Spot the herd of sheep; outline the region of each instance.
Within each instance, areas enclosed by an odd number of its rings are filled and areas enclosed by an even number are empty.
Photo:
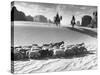
[[[36,59],[51,58],[57,58],[66,57],[73,56],[85,53],[86,51],[87,53],[87,49],[85,48],[85,44],[83,43],[72,45],[67,45],[66,47],[64,41],[61,41],[61,42],[46,44],[41,45],[43,46],[38,46],[38,44],[32,44],[32,46],[22,47],[23,46],[15,47],[11,47],[11,59],[12,61],[17,60],[24,60],[29,59],[27,60],[32,59]]]

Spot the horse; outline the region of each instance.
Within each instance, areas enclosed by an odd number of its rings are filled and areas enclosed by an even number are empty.
[[[57,14],[54,18],[54,24],[55,22],[56,26],[60,26],[60,21],[62,20],[62,16],[59,16],[58,13]]]

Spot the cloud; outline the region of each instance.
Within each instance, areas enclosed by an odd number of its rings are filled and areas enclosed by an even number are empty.
[[[85,7],[80,7],[80,9],[84,10],[88,8]]]
[[[79,11],[78,11],[74,13],[76,14],[74,15],[79,15],[83,13]]]

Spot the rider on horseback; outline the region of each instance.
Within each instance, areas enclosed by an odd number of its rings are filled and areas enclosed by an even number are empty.
[[[75,18],[76,17],[72,16],[71,24],[74,29],[75,22]]]
[[[62,21],[62,16],[59,16],[58,12],[57,14],[54,18],[54,22],[58,27],[60,24],[61,19]]]

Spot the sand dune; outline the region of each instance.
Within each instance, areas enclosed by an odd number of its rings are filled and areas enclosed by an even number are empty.
[[[15,66],[14,69],[14,73],[28,73],[43,72],[52,72],[67,71],[82,70],[86,70],[97,69],[97,56],[95,54],[91,55],[93,54],[83,57],[74,58],[64,59],[56,59],[42,60],[37,60],[23,61],[14,61],[15,64],[13,65]]]

